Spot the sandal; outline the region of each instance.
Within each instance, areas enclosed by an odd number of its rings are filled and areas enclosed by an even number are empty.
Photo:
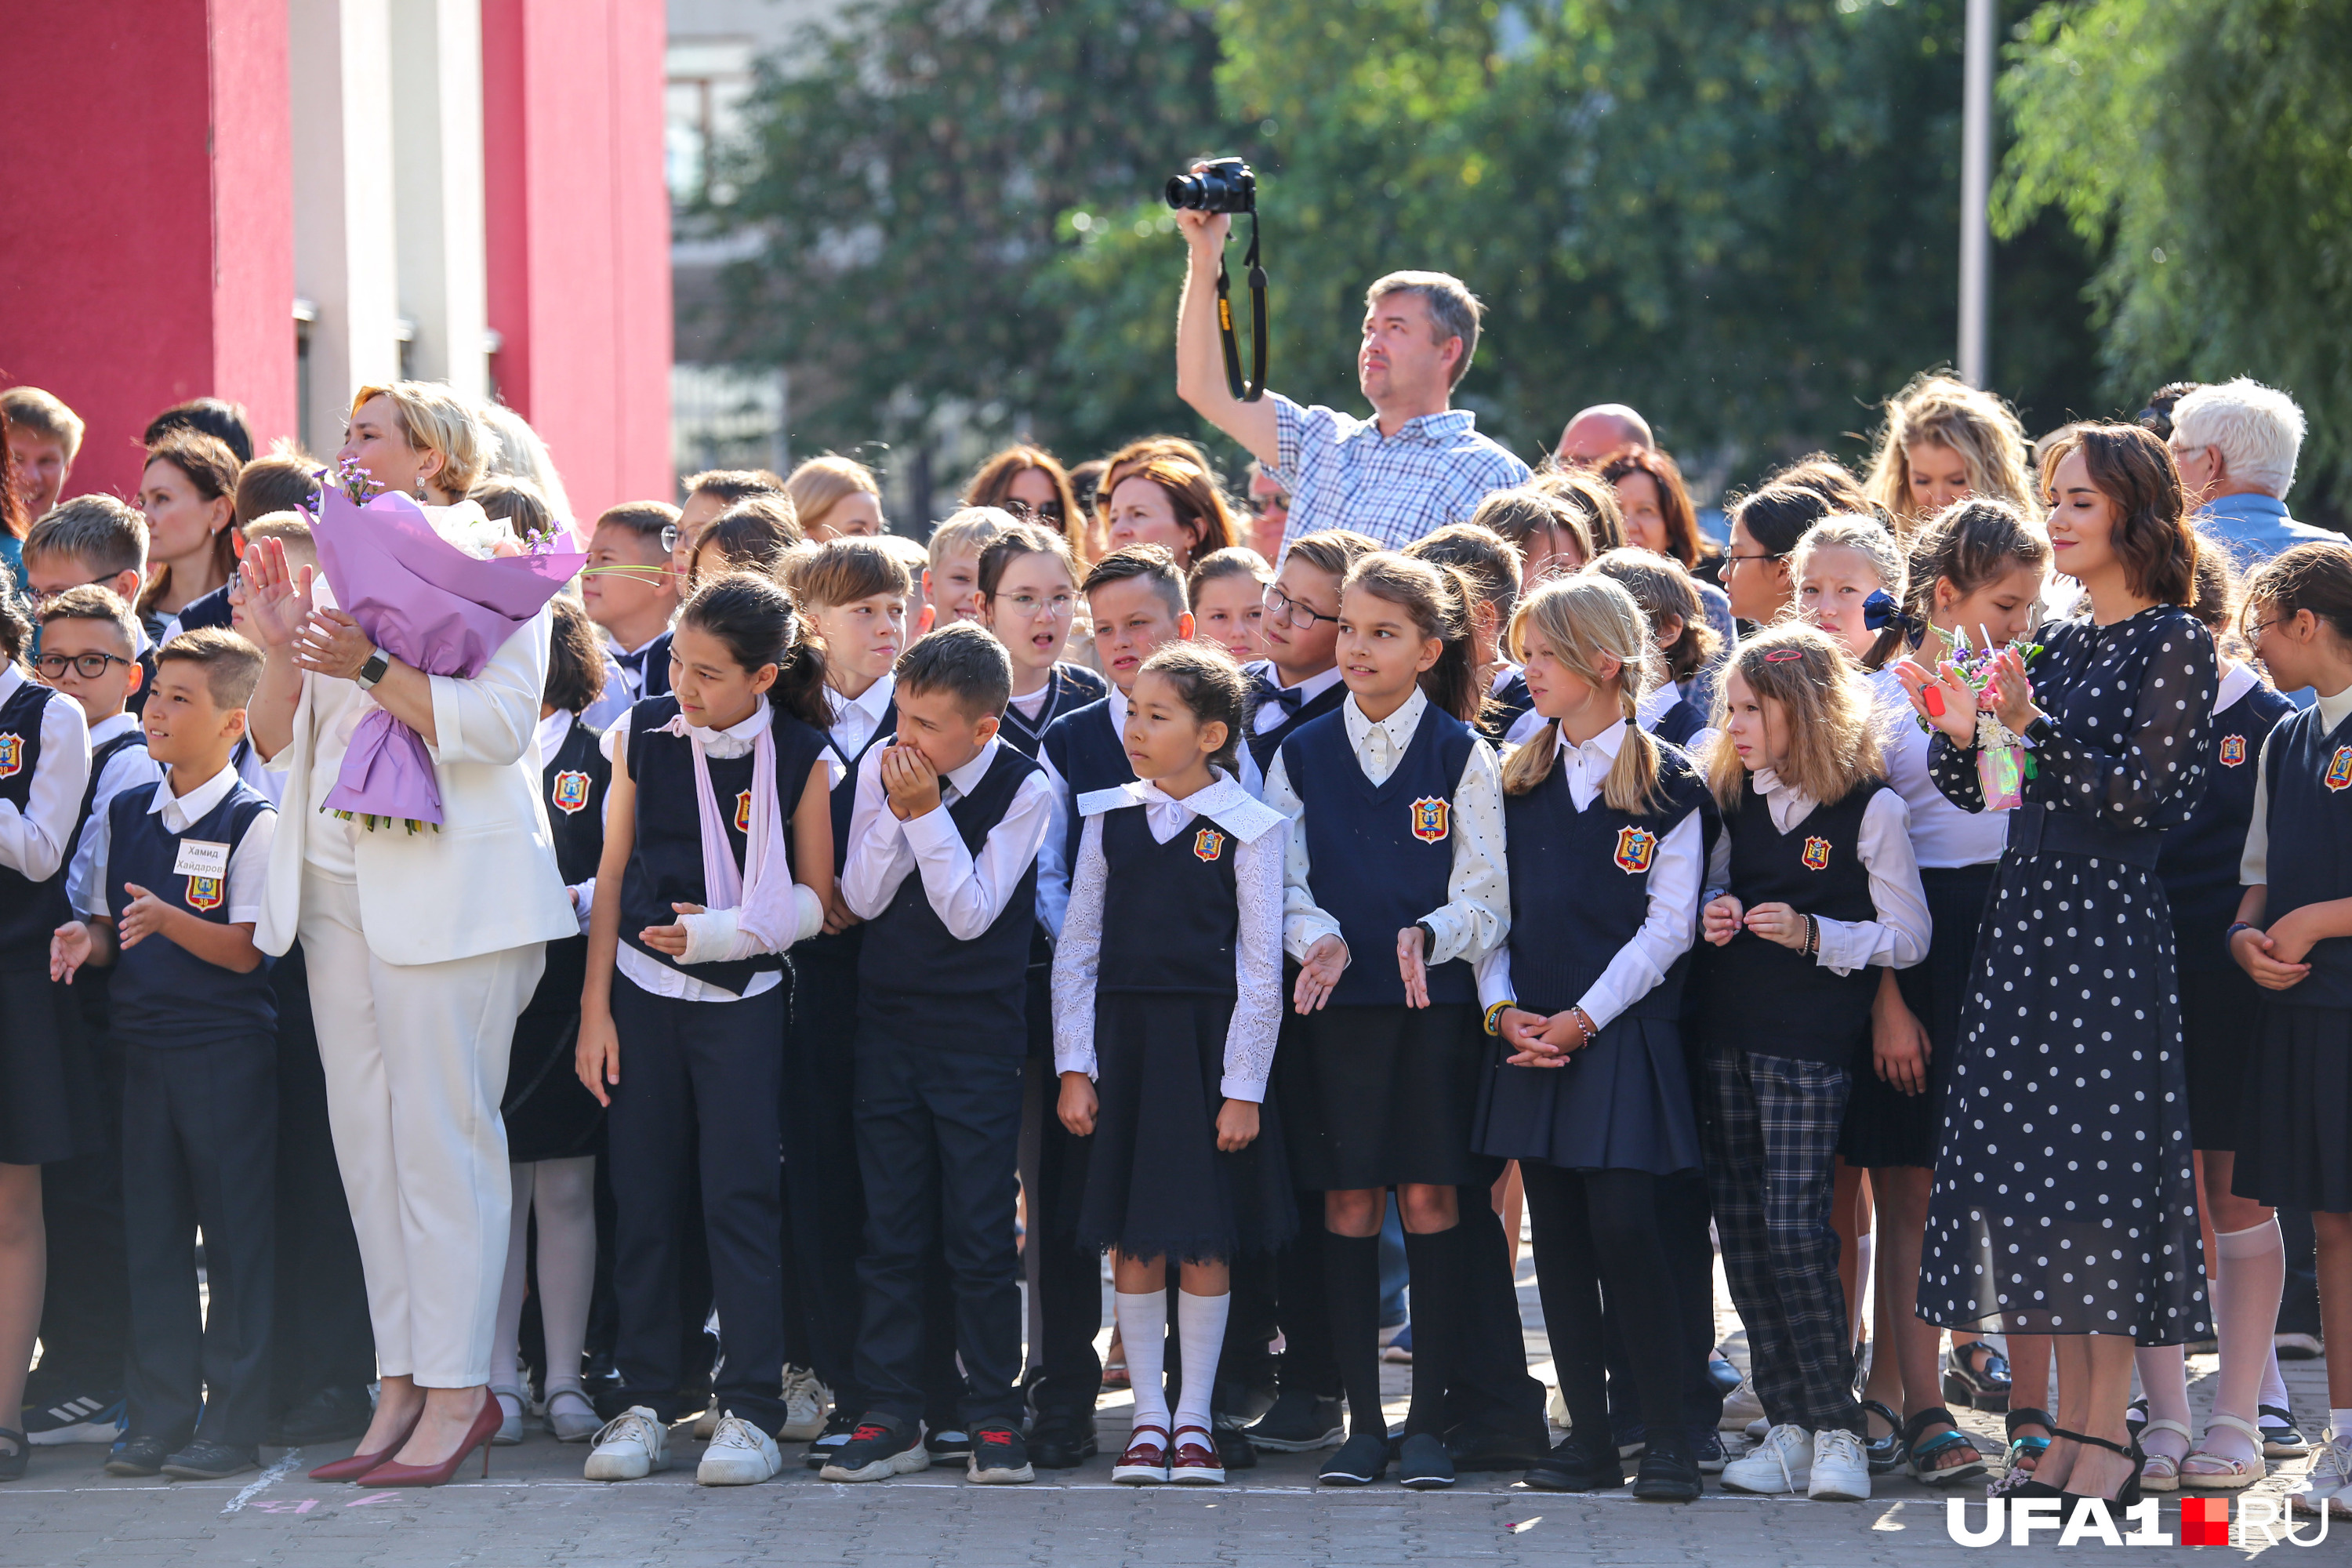
[[[2136,1441],[2128,1446],[2074,1431],[2053,1428],[2053,1436],[2107,1450],[2133,1462],[2134,1468],[2112,1499],[2103,1499],[2118,1510],[2135,1507],[2141,1500],[2142,1489],[2141,1470],[2147,1458]],[[2087,1497],[2095,1494],[2071,1494],[2059,1488],[2050,1495]]]
[[[2147,1451],[2142,1471],[2143,1490],[2166,1493],[2177,1492],[2180,1486],[2180,1458],[2166,1453]],[[2195,1436],[2184,1424],[2166,1419],[2152,1419],[2145,1422],[2135,1439],[2145,1447],[2147,1435],[2154,1430],[2179,1434],[2187,1447],[2194,1447]]]
[[[491,1446],[517,1446],[523,1440],[524,1417],[528,1408],[528,1399],[520,1389],[508,1386],[493,1386],[488,1391],[498,1401],[501,1413],[500,1425],[490,1439]]]
[[[2294,1426],[2292,1412],[2283,1406],[2261,1405],[2258,1409],[2257,1422],[2263,1432],[2263,1451],[2267,1458],[2305,1458],[2310,1452],[2308,1441]]]
[[[1883,1419],[1890,1427],[1889,1433],[1883,1437],[1865,1437],[1864,1447],[1869,1470],[1872,1475],[1888,1474],[1901,1468],[1906,1461],[1907,1451],[1903,1419],[1894,1411],[1881,1402],[1866,1400],[1861,1403],[1865,1414]]]
[[[1983,1474],[1987,1468],[1970,1438],[1959,1429],[1951,1411],[1941,1407],[1930,1407],[1913,1415],[1904,1426],[1903,1434],[1908,1466],[1915,1479],[1932,1487],[1948,1486]],[[1933,1461],[1961,1447],[1970,1456],[1967,1463],[1937,1467]],[[1947,1426],[1947,1431],[1931,1438],[1922,1438],[1926,1428],[1937,1425]]]
[[[2262,1454],[2263,1440],[2260,1428],[2252,1423],[2218,1412],[2210,1417],[2207,1430],[2209,1437],[2214,1426],[2225,1426],[2242,1433],[2255,1447],[2255,1457],[2250,1459],[2227,1458],[2208,1451],[2201,1445],[2181,1460],[2179,1468],[2179,1485],[2202,1490],[2236,1490],[2247,1488],[2265,1479],[2267,1468]]]
[[[2126,1406],[2126,1429],[2134,1438],[2137,1438],[2150,1421],[2150,1408],[2147,1398],[2144,1394],[2136,1398]]]
[[[2037,1425],[2054,1431],[2054,1419],[2047,1411],[2035,1407],[2016,1407],[2005,1414],[2004,1425],[2008,1446],[2004,1458],[2003,1474],[1996,1487],[2012,1487],[2022,1483],[2048,1449],[2051,1440],[2047,1436],[2018,1436],[2018,1427],[2028,1425]]]
[[[2002,1353],[1981,1339],[1952,1347],[1943,1378],[1943,1392],[1946,1401],[1980,1410],[2006,1410],[2011,1389],[2011,1368]],[[1980,1366],[1969,1353],[1978,1351],[1984,1352]]]

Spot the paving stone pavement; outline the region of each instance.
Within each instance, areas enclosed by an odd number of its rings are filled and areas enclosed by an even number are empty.
[[[1106,1394],[1097,1417],[1105,1453],[1076,1472],[1042,1472],[1034,1486],[979,1487],[949,1469],[858,1487],[824,1483],[798,1464],[799,1445],[788,1446],[786,1473],[758,1488],[699,1489],[690,1478],[699,1448],[685,1425],[672,1430],[673,1470],[636,1482],[604,1486],[579,1479],[586,1450],[535,1432],[519,1447],[493,1449],[489,1475],[431,1491],[372,1491],[309,1482],[303,1469],[348,1452],[349,1445],[295,1455],[265,1449],[265,1472],[215,1485],[108,1479],[100,1446],[37,1449],[26,1479],[0,1489],[0,1568],[332,1565],[336,1568],[632,1568],[648,1564],[845,1564],[864,1568],[1169,1565],[1296,1568],[1303,1564],[1779,1564],[1843,1568],[2053,1553],[2052,1538],[1978,1553],[1949,1539],[1944,1495],[1906,1479],[1878,1478],[1873,1500],[1859,1505],[1740,1497],[1715,1488],[1686,1508],[1637,1504],[1622,1492],[1602,1497],[1529,1491],[1512,1476],[1470,1476],[1450,1493],[1409,1494],[1392,1485],[1349,1492],[1316,1488],[1316,1455],[1270,1455],[1223,1489],[1125,1489],[1108,1479],[1132,1407],[1126,1393]],[[2295,1410],[2309,1436],[2325,1425],[2324,1363],[2286,1364]],[[2338,1532],[2308,1558],[2259,1533],[2225,1551],[2236,1556],[2285,1552],[2284,1562],[2346,1561],[2352,1552],[2352,1522],[2338,1521]],[[1529,1265],[1520,1267],[1530,1366],[1549,1370]],[[1990,1455],[2000,1451],[2000,1417],[1963,1411],[1964,1426]],[[2200,1418],[2210,1400],[2214,1359],[2191,1357],[2192,1406]],[[1384,1393],[1402,1416],[1410,1368],[1384,1365]],[[2261,1492],[2280,1495],[2305,1467],[2277,1463]],[[2178,1500],[2165,1501],[2160,1528],[2179,1538]],[[1736,1318],[1722,1323],[1736,1360],[1745,1352]],[[1970,1524],[1981,1523],[1980,1489],[1969,1487]]]

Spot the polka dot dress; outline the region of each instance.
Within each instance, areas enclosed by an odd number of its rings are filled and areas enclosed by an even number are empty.
[[[1935,1324],[2028,1333],[2131,1335],[2142,1345],[2179,1343],[2208,1332],[2170,913],[2155,872],[2108,856],[2011,848],[2002,858],[1976,951],[1923,1252],[1918,1312]],[[2085,619],[2044,626],[2032,677],[2056,735],[2038,750],[2022,811],[2051,809],[2084,817],[2112,832],[2158,831],[2184,822],[2200,795],[2218,668],[2210,637],[2181,609],[2159,605],[2104,628]],[[1938,735],[1931,748],[1930,775],[1956,804],[1982,808],[1974,759]]]

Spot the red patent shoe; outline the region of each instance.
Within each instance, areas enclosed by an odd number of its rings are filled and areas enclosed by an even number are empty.
[[[485,1391],[483,1406],[456,1450],[444,1461],[433,1466],[415,1466],[389,1461],[362,1477],[361,1485],[372,1487],[436,1487],[451,1480],[459,1466],[478,1447],[483,1454],[482,1475],[488,1477],[490,1443],[504,1422],[504,1412],[496,1396]]]
[[[1197,1424],[1176,1427],[1167,1479],[1177,1484],[1223,1484],[1226,1479],[1225,1469],[1212,1432]],[[1188,1434],[1197,1435],[1197,1441],[1188,1444],[1185,1440]]]
[[[309,1479],[324,1482],[356,1482],[390,1460],[404,1445],[421,1420],[425,1406],[421,1402],[415,1412],[383,1449],[372,1452],[355,1454],[346,1458],[324,1464],[309,1470]]]

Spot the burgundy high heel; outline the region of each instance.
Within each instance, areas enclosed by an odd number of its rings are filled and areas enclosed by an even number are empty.
[[[415,1413],[382,1449],[368,1453],[357,1453],[348,1458],[321,1465],[308,1471],[309,1479],[324,1482],[357,1481],[393,1458],[406,1442],[421,1420],[424,1405],[420,1403]]]
[[[452,1456],[435,1466],[412,1466],[391,1461],[379,1467],[362,1478],[362,1485],[373,1487],[437,1487],[452,1479],[457,1468],[478,1447],[483,1452],[483,1477],[488,1478],[489,1443],[503,1423],[503,1411],[496,1396],[485,1390],[485,1404]]]

